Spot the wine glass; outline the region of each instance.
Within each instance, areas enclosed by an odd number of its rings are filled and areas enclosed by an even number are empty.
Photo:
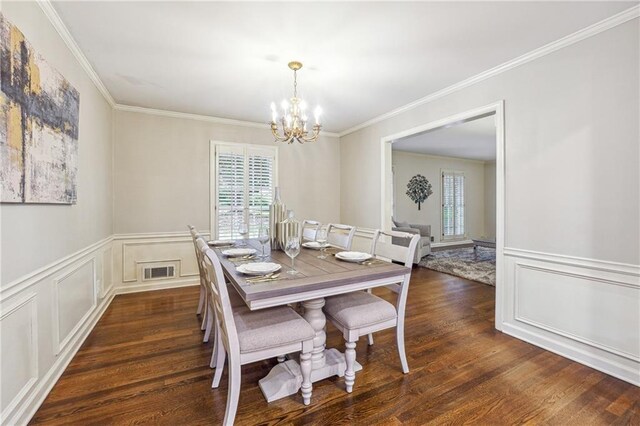
[[[241,241],[240,246],[243,246],[242,247],[246,246],[246,236],[247,236],[249,232],[249,228],[247,223],[243,221],[238,225],[238,233],[239,233],[241,237]]]
[[[295,265],[294,260],[296,256],[300,253],[300,236],[290,236],[287,240],[285,246],[285,252],[291,259],[292,263],[291,270],[287,272],[290,274],[297,274],[297,271],[295,269]]]
[[[316,234],[316,242],[318,242],[320,246],[320,255],[316,257],[320,259],[324,259],[327,257],[325,254],[326,247],[328,246],[327,241],[327,232],[326,227],[324,230],[319,228]]]
[[[262,227],[259,229],[258,240],[262,246],[262,253],[261,258],[265,259],[267,256],[265,253],[265,246],[269,241],[270,238],[269,233],[269,229],[267,228]]]

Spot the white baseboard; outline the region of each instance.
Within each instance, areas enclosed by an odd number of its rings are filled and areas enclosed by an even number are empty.
[[[431,247],[434,248],[442,247],[457,246],[462,245],[471,244],[474,242],[471,240],[461,240],[457,241],[449,241],[445,242],[431,243]]]
[[[201,283],[197,277],[196,279],[178,280],[157,281],[140,284],[125,286],[120,286],[115,289],[115,294],[125,294],[141,292],[160,290],[193,286],[197,286]]]
[[[524,328],[509,324],[504,324],[502,332],[514,337],[532,344],[559,355],[590,367],[640,387],[640,371],[637,366],[623,364],[615,361],[610,358],[597,355],[581,349],[573,345],[566,344],[556,339],[552,339],[548,338],[543,335]]]

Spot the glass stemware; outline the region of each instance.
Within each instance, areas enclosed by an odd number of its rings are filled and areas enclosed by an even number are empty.
[[[262,247],[262,253],[261,258],[264,259],[268,256],[265,253],[265,246],[270,240],[269,230],[270,229],[261,227],[259,231],[258,237],[258,241],[261,243]]]
[[[297,271],[295,269],[295,265],[294,260],[296,256],[300,253],[300,237],[296,236],[292,236],[286,241],[285,248],[285,252],[291,259],[292,264],[291,269],[288,273],[291,274],[297,274]]]
[[[316,242],[319,243],[320,247],[320,254],[316,257],[320,259],[324,259],[327,257],[325,253],[325,251],[328,245],[327,242],[326,229],[323,230],[319,228],[316,234]]]
[[[245,247],[246,245],[246,238],[249,232],[249,228],[247,223],[243,221],[238,226],[238,233],[239,233],[241,237],[241,241],[240,246]]]

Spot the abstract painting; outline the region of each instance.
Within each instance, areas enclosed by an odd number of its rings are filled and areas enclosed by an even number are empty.
[[[79,93],[59,72],[50,66],[25,38],[21,31],[0,15],[0,201],[4,203],[36,203],[75,204],[77,199],[76,184],[78,155]]]

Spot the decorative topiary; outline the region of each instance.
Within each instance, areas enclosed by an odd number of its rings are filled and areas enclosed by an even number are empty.
[[[407,189],[406,194],[411,198],[411,200],[418,204],[418,210],[422,209],[421,208],[421,204],[433,193],[432,186],[428,180],[422,175],[418,174],[410,179],[409,183],[407,185],[408,191]]]

